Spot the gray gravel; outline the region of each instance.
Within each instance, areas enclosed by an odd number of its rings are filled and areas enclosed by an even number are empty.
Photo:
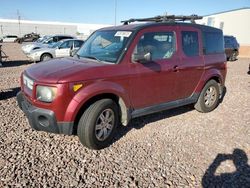
[[[0,187],[200,187],[204,186],[245,187],[250,187],[250,134],[250,75],[246,75],[250,59],[242,59],[228,63],[228,72],[226,84],[227,92],[223,102],[215,111],[205,114],[199,113],[189,106],[163,112],[133,120],[128,127],[120,127],[114,143],[108,148],[98,151],[90,150],[82,146],[76,136],[66,136],[34,131],[30,128],[26,118],[17,105],[15,95],[19,89],[19,76],[22,70],[30,66],[21,52],[19,44],[4,44],[4,49],[9,56],[11,62],[3,63],[4,67],[0,68],[0,159]]]

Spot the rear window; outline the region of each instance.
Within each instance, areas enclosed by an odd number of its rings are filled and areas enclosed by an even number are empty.
[[[68,36],[58,36],[58,41],[65,39],[72,39],[74,37]]]
[[[204,32],[203,35],[204,50],[204,54],[224,53],[224,41],[222,33],[218,32]]]

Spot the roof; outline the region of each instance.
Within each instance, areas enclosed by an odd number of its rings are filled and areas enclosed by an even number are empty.
[[[205,17],[219,14],[227,13],[236,11],[245,10],[249,9],[250,12],[250,7],[244,7],[242,8],[234,9],[226,11],[222,11],[220,12],[207,15],[202,16]]]
[[[180,22],[146,22],[147,23],[134,24],[122,25],[110,27],[103,28],[98,31],[102,31],[105,30],[129,31],[137,31],[146,28],[150,27],[163,26],[186,26],[195,27],[200,29],[204,31],[204,30],[209,31],[221,31],[221,30],[216,28],[204,25],[196,24],[192,23]]]
[[[143,26],[141,25],[145,25],[145,22],[144,24],[142,23],[138,24],[121,25],[108,27],[101,28],[100,30],[130,30],[128,31],[132,30],[136,30],[137,28]]]
[[[78,39],[72,38],[74,39],[63,39],[59,41],[64,41],[62,42],[67,41],[83,41],[84,43],[84,40]]]

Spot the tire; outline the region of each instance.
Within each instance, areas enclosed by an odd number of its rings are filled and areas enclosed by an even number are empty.
[[[52,55],[51,55],[47,53],[43,54],[41,57],[41,61],[46,61],[50,59],[52,59]]]
[[[208,81],[202,90],[198,99],[198,100],[194,106],[197,111],[205,113],[209,112],[213,110],[218,106],[219,102],[219,95],[220,97],[219,89],[219,85],[215,80],[211,80],[209,81]]]
[[[113,138],[113,136],[118,125],[119,117],[118,112],[118,107],[116,103],[112,100],[110,99],[102,99],[98,101],[97,101],[88,107],[85,111],[80,119],[79,124],[78,122],[77,134],[81,143],[85,146],[91,149],[102,149],[109,146],[110,145]],[[107,135],[103,134],[106,132]]]
[[[231,55],[229,59],[231,61],[236,61],[237,59],[237,52],[238,51],[234,50]]]

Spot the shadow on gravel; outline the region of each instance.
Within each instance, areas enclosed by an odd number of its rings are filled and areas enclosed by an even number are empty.
[[[222,93],[222,94],[219,100],[219,103],[222,103],[227,92],[227,88],[225,87],[224,86]]]
[[[25,60],[23,61],[10,61],[2,62],[2,67],[14,67],[18,66],[27,65],[33,63],[33,62]]]
[[[15,87],[17,88],[11,88],[6,90],[0,91],[0,100],[4,100],[14,97],[16,97],[16,94],[20,91],[20,87]]]
[[[242,150],[237,148],[236,150],[235,148],[232,154],[218,154],[216,158],[215,158],[213,162],[206,171],[202,179],[202,185],[204,188],[211,187],[225,187],[229,188],[234,187],[250,187],[250,167],[248,164],[248,159],[246,153]],[[226,161],[230,160],[234,163],[236,171],[235,172],[227,173],[222,173],[218,175],[216,174],[216,170],[218,169],[222,162]]]
[[[152,114],[141,117],[136,118],[131,120],[129,124],[126,126],[119,126],[119,127],[116,133],[113,143],[117,141],[128,133],[130,130],[135,129],[140,129],[144,127],[146,125],[150,123],[174,116],[176,116],[185,113],[194,109],[193,105],[186,105],[188,106],[184,106],[177,108],[168,110],[157,113]]]

